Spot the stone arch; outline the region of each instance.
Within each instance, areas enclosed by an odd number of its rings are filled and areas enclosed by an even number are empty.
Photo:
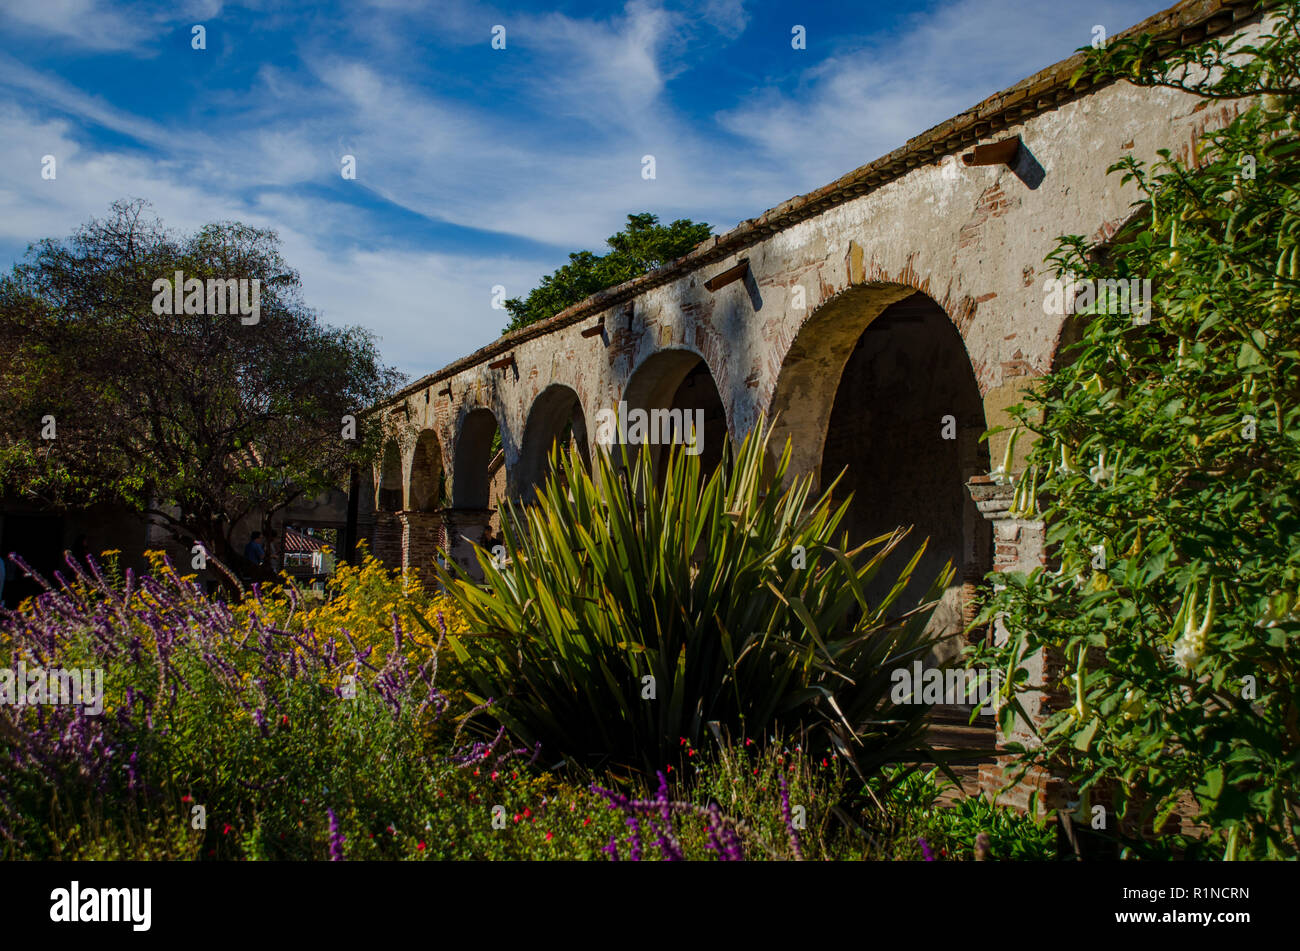
[[[402,510],[404,506],[402,479],[402,464],[400,448],[395,440],[390,440],[385,444],[376,487],[376,507],[379,512],[397,512]]]
[[[445,477],[441,447],[435,431],[430,429],[421,431],[416,441],[411,461],[407,495],[409,509],[422,512],[432,512],[444,507]]]
[[[554,383],[544,389],[534,401],[529,411],[525,426],[519,461],[514,475],[515,493],[526,503],[531,502],[549,473],[551,449],[557,441],[563,441],[577,449],[585,464],[589,465],[589,445],[586,419],[579,396],[574,389],[564,384]]]
[[[689,410],[692,420],[703,419],[703,444],[700,453],[702,471],[708,472],[719,463],[730,431],[726,405],[722,399],[716,377],[707,361],[695,351],[683,349],[666,349],[654,352],[642,361],[630,375],[621,400],[630,414],[633,410],[680,412],[683,423]],[[656,443],[651,446],[658,467],[665,456],[660,445]],[[662,435],[662,422],[654,428]]]
[[[964,486],[972,477],[989,472],[988,448],[979,439],[987,427],[981,392],[962,336],[944,308],[928,295],[901,284],[865,284],[834,297],[806,319],[784,360],[771,406],[775,414],[774,452],[792,439],[792,472],[813,473],[824,487],[839,477],[833,493],[839,499],[854,494],[845,526],[850,544],[858,544],[903,525],[913,529],[892,567],[878,575],[878,585],[886,585],[923,539],[930,539],[916,578],[928,583],[949,560],[957,574],[932,622],[946,634],[961,630],[969,614],[975,586],[992,567],[992,534]]]
[[[864,331],[887,307],[915,293],[910,287],[892,283],[855,286],[831,298],[806,318],[784,356],[768,412],[773,427],[772,444],[778,454],[788,437],[792,448],[789,475],[811,473],[820,480],[823,449],[835,396],[846,365]]]
[[[484,510],[489,508],[491,495],[489,469],[492,463],[492,444],[498,428],[497,416],[489,409],[480,407],[469,411],[461,421],[456,441],[452,486],[452,504],[455,509]]]

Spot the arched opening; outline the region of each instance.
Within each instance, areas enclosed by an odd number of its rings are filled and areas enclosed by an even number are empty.
[[[392,512],[402,511],[403,503],[401,460],[400,451],[395,441],[390,441],[385,445],[377,491],[377,507],[379,511]]]
[[[553,384],[545,389],[538,397],[530,410],[526,425],[516,479],[518,495],[525,504],[532,502],[550,474],[550,460],[552,449],[558,442],[562,447],[577,450],[585,466],[590,464],[586,422],[579,398],[574,390],[561,384]]]
[[[845,524],[850,544],[858,544],[902,526],[913,526],[907,541],[879,575],[869,596],[877,600],[923,539],[931,539],[914,577],[927,585],[950,560],[957,574],[931,620],[932,631],[955,635],[969,618],[976,586],[992,567],[992,531],[964,488],[971,477],[989,472],[987,445],[979,440],[986,427],[982,397],[962,338],[943,309],[927,295],[897,284],[865,284],[846,290],[808,317],[784,359],[769,411],[774,419],[773,452],[780,452],[788,437],[792,447],[790,476],[812,473],[824,488],[843,472],[834,494],[841,499],[853,492],[854,499]],[[939,650],[942,658],[956,653],[962,643],[954,636]]]
[[[957,574],[932,622],[945,633],[960,631],[972,588],[991,567],[992,532],[970,498],[964,484],[975,475],[989,472],[987,446],[979,440],[986,427],[981,395],[961,337],[941,307],[924,294],[916,293],[888,305],[862,330],[840,376],[829,418],[821,465],[823,483],[844,472],[833,493],[839,498],[854,494],[845,524],[851,542],[857,544],[902,526],[913,526],[904,550],[893,556],[898,569],[924,539],[930,540],[917,568],[917,579],[927,584],[951,561]],[[877,576],[877,597],[881,596],[894,575],[886,570]]]
[[[498,429],[496,418],[489,409],[479,408],[470,412],[462,422],[456,446],[452,498],[454,507],[458,509],[487,510],[490,504],[494,448],[494,440]]]
[[[435,433],[431,430],[424,430],[419,436],[415,448],[410,475],[408,497],[410,510],[430,513],[446,506],[446,491],[441,449]]]
[[[699,454],[702,473],[709,473],[720,463],[728,435],[726,411],[715,382],[706,362],[695,353],[684,350],[666,350],[657,352],[646,359],[630,378],[623,397],[629,435],[633,435],[634,413],[641,412],[658,473],[662,476],[666,445],[679,441]]]

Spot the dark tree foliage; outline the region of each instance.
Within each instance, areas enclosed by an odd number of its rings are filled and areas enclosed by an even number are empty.
[[[372,459],[379,433],[366,426],[360,412],[396,389],[402,376],[382,364],[372,335],[363,329],[326,327],[301,300],[299,276],[282,259],[276,234],[234,222],[208,224],[193,235],[175,236],[149,215],[147,202],[115,202],[109,217],[87,223],[67,240],[42,239],[0,282],[0,483],[6,495],[58,507],[118,502],[165,519],[178,538],[201,540],[218,557],[229,553],[233,524],[255,511],[269,514],[297,499],[339,484],[350,467]],[[188,278],[260,280],[259,316],[255,322],[236,313],[154,313],[156,279],[174,280],[176,270]],[[345,416],[358,417],[354,438],[345,438]]]
[[[686,254],[712,233],[708,224],[679,219],[666,226],[658,224],[658,216],[649,213],[629,214],[626,228],[606,239],[611,251],[602,256],[586,251],[570,253],[570,262],[548,275],[523,299],[516,298],[506,301],[505,305],[511,316],[510,323],[503,329],[504,333],[547,319],[603,289],[614,286],[668,264]]]

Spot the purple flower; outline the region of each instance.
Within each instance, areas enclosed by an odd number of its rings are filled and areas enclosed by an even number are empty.
[[[780,774],[779,781],[781,800],[781,808],[782,816],[793,852],[797,860],[803,859],[799,837],[794,825],[787,782],[784,774]]]
[[[640,821],[635,817],[628,817],[625,822],[631,830],[630,841],[630,860],[635,862],[641,860],[641,851],[642,845],[640,831]]]
[[[344,843],[347,837],[341,834],[337,818],[332,808],[328,808],[327,813],[329,825],[329,853],[331,861],[344,861]]]
[[[930,862],[936,859],[925,838],[919,837],[917,841],[921,847],[924,861]]]

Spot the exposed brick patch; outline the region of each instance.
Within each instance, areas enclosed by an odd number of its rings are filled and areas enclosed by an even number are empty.
[[[1199,168],[1206,164],[1202,161],[1200,144],[1206,132],[1212,128],[1223,128],[1242,110],[1237,104],[1225,103],[1216,109],[1208,110],[1195,124],[1188,135],[1188,140],[1174,152],[1174,157],[1190,167]],[[1199,104],[1203,109],[1207,103],[1203,102]]]
[[[988,220],[1005,216],[1012,206],[1003,189],[1000,181],[986,188],[977,200],[971,219],[959,231],[959,247],[964,248],[974,246],[978,246],[983,227]]]

